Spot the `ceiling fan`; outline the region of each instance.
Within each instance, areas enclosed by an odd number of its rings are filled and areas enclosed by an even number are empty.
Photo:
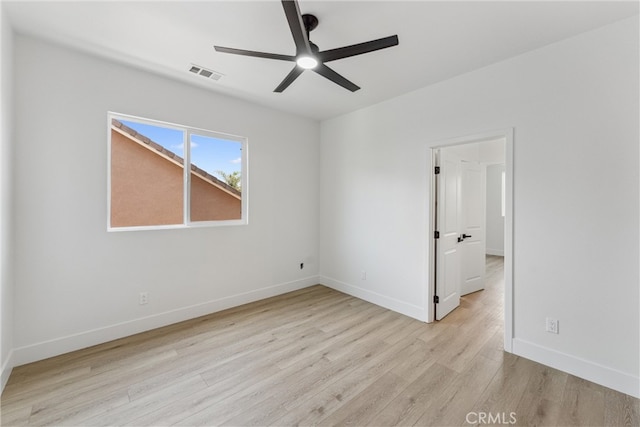
[[[337,84],[353,92],[361,88],[327,66],[325,63],[398,45],[398,39],[397,35],[334,49],[319,51],[319,47],[309,40],[309,33],[318,26],[318,20],[314,15],[308,14],[301,15],[297,0],[282,0],[282,4],[296,47],[296,56],[253,51],[219,46],[214,46],[216,51],[233,54],[279,60],[295,62],[296,66],[292,70],[276,88],[274,92],[282,92],[306,70],[310,69]]]

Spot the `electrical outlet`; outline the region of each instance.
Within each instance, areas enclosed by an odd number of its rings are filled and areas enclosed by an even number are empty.
[[[367,275],[366,271],[362,271],[361,274],[361,280],[367,280]]]
[[[546,318],[546,331],[550,333],[559,334],[559,323],[558,319]]]
[[[139,305],[144,305],[148,303],[148,292],[141,292],[139,295]]]

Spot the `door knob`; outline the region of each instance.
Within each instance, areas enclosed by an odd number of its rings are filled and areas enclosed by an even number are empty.
[[[473,235],[462,234],[462,239],[471,238],[472,236]]]

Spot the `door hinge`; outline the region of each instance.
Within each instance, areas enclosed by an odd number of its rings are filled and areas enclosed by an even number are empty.
[[[434,172],[436,175],[440,174],[440,166],[435,166],[434,171]]]
[[[440,234],[439,231],[434,231],[434,239],[438,239],[440,238]]]
[[[438,304],[439,302],[439,296],[434,296],[434,303]]]

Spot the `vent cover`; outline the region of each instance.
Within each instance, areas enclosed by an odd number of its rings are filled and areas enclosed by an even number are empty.
[[[224,75],[221,73],[211,70],[205,68],[194,64],[190,64],[189,72],[217,81],[221,79]]]

